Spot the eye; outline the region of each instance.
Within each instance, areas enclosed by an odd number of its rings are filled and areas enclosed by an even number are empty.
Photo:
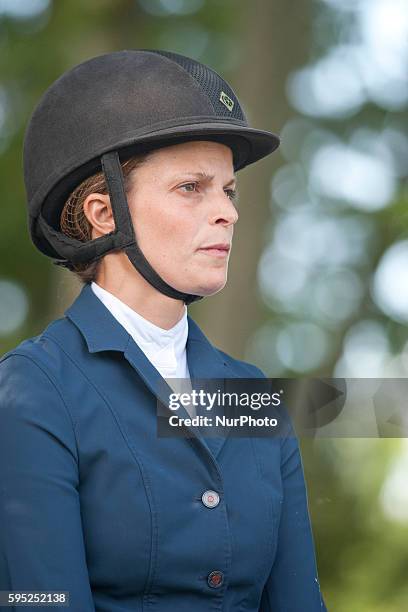
[[[236,190],[232,189],[228,189],[224,191],[228,194],[228,196],[232,201],[236,201],[238,195]]]
[[[195,182],[191,182],[193,183],[188,183],[180,186],[180,188],[188,187],[193,186],[195,186],[199,183]],[[192,189],[194,190],[188,190],[186,191],[192,193],[196,190]]]
[[[192,182],[190,183],[184,184],[179,187],[180,189],[187,188],[186,191],[189,193],[193,193],[197,191],[196,187],[200,184],[197,182]],[[238,195],[236,190],[234,189],[228,189],[224,190],[227,195],[231,200],[232,201],[236,202],[237,200]],[[192,187],[192,189],[188,188]]]

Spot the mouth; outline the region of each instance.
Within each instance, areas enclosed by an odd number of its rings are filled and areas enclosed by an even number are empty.
[[[218,244],[210,245],[207,247],[203,247],[197,250],[209,255],[222,258],[223,257],[227,257],[230,250],[230,244],[226,243],[222,243]]]

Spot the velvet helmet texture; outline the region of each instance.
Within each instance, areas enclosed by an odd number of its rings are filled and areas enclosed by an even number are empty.
[[[150,282],[160,279],[149,265],[137,245],[124,192],[120,162],[136,154],[155,148],[190,140],[216,140],[232,148],[234,169],[239,170],[273,152],[279,145],[279,137],[273,133],[249,127],[244,112],[232,88],[214,70],[190,58],[172,52],[148,49],[136,49],[113,52],[96,57],[82,63],[65,73],[47,89],[31,116],[24,138],[23,162],[28,208],[28,224],[31,240],[42,253],[53,258],[67,258],[60,263],[93,261],[114,249],[123,248],[132,262]],[[59,220],[63,205],[72,190],[82,181],[101,169],[105,172],[115,220],[115,231],[85,243],[66,236],[60,231]],[[170,287],[163,281],[160,290]]]

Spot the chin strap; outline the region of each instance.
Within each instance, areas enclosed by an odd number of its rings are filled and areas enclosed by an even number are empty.
[[[184,301],[187,305],[204,297],[202,296],[181,292],[174,288],[164,281],[148,262],[137,243],[124,187],[123,175],[118,154],[116,151],[102,155],[102,167],[108,187],[112,209],[116,227],[123,228],[125,227],[131,238],[130,244],[123,249],[132,264],[147,281],[160,292],[170,297]]]

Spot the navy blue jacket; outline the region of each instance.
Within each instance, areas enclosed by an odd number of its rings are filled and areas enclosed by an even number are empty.
[[[319,586],[299,445],[288,418],[288,436],[263,438],[243,437],[204,438],[196,427],[193,438],[157,437],[157,399],[164,379],[87,284],[62,318],[54,321],[38,336],[27,339],[0,359],[0,590],[69,591],[71,611],[78,612],[320,612],[326,610]],[[256,366],[234,359],[213,346],[190,316],[186,358],[192,378],[242,378],[265,377]],[[216,507],[206,507],[201,496],[207,490],[217,491],[221,499]]]

